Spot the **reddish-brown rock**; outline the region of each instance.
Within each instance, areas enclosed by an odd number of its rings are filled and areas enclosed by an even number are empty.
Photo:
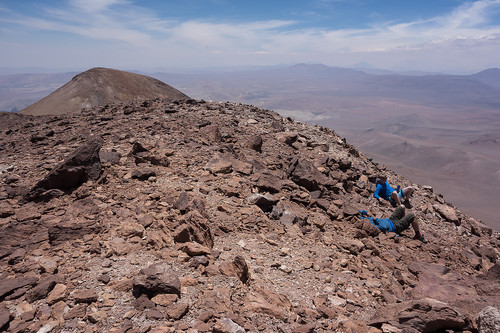
[[[133,292],[136,297],[138,297],[142,294],[146,294],[150,297],[163,293],[180,295],[181,284],[177,273],[170,266],[163,264],[155,264],[140,271],[138,276],[135,277],[133,281]]]

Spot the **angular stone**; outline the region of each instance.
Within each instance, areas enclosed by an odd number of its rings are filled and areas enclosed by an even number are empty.
[[[189,310],[189,305],[184,303],[179,303],[171,305],[165,310],[166,316],[170,319],[177,320],[181,319],[184,315],[186,315]]]
[[[214,157],[204,168],[214,174],[228,174],[232,172],[233,171],[232,166],[232,162],[229,160],[219,157]]]
[[[209,247],[213,247],[213,236],[210,229],[209,225],[208,220],[196,211],[190,211],[180,220],[180,224],[174,232],[173,237],[174,241],[178,243],[192,242],[196,242],[202,245]]]
[[[351,203],[347,203],[349,204],[346,204],[343,211],[345,216],[355,216],[360,214],[360,208],[357,204]]]
[[[26,250],[22,248],[18,248],[9,256],[8,260],[8,264],[10,265],[14,265],[19,263],[23,261],[26,255]]]
[[[50,189],[69,190],[79,186],[88,180],[97,180],[102,174],[101,164],[99,156],[99,152],[103,143],[103,139],[99,137],[91,137],[77,149],[66,158],[65,161],[56,167],[33,187],[23,198],[28,201],[37,200],[42,193]]]
[[[65,300],[67,296],[67,286],[63,284],[59,283],[54,286],[54,288],[49,293],[47,299],[47,303],[50,305],[57,303],[57,302]]]
[[[38,280],[38,278],[34,277],[22,277],[18,278],[10,278],[4,279],[0,281],[0,301],[1,301],[8,295],[21,288],[26,286],[30,286],[36,284]],[[22,296],[23,295],[19,295],[18,297]]]
[[[55,274],[57,271],[58,266],[57,261],[51,258],[47,257],[43,257],[39,260],[39,264],[42,269],[42,272],[45,272],[51,274]]]
[[[211,125],[201,128],[200,133],[203,137],[207,139],[210,143],[216,143],[221,142],[222,138],[220,131],[218,126],[214,125]]]
[[[314,333],[316,328],[316,323],[310,323],[312,324],[307,324],[298,326],[292,329],[291,333]]]
[[[87,317],[90,322],[95,324],[96,323],[103,321],[107,318],[107,312],[102,310],[98,311],[90,313],[87,314]]]
[[[119,237],[114,237],[109,243],[111,249],[111,253],[116,255],[117,256],[124,256],[128,254],[130,250],[130,245],[124,239]]]
[[[426,298],[423,299],[388,305],[384,307],[379,308],[376,313],[368,323],[368,325],[380,325],[387,323],[405,331],[410,333],[425,332],[432,332],[450,330],[460,330],[465,328],[466,323],[463,316],[456,310],[446,303],[434,299]]]
[[[64,319],[66,320],[70,320],[76,318],[84,318],[86,314],[87,308],[87,304],[81,303],[82,304],[77,304],[76,306],[72,308],[64,315]]]
[[[356,222],[355,225],[357,228],[362,230],[366,232],[366,234],[372,237],[375,237],[381,233],[380,229],[379,229],[374,225],[371,223],[366,219],[361,219]]]
[[[365,246],[366,245],[362,242],[358,240],[350,239],[344,239],[339,245],[343,248],[349,251],[352,255],[357,255],[362,252]]]
[[[163,306],[169,306],[176,302],[178,300],[178,296],[175,294],[158,294],[151,299],[155,304]]]
[[[117,164],[119,163],[122,156],[121,155],[121,154],[115,151],[100,151],[99,155],[101,160],[102,164],[110,164],[112,165]]]
[[[70,308],[69,307],[65,302],[61,301],[58,302],[54,304],[50,307],[51,311],[53,317],[58,320],[62,320],[64,319],[64,315],[68,312]]]
[[[260,175],[256,183],[256,185],[262,192],[276,193],[280,192],[281,188],[281,179],[273,175],[265,173],[264,173]]]
[[[455,209],[447,205],[441,204],[434,204],[433,207],[444,219],[455,224],[456,225],[460,225],[460,221],[458,217]]]
[[[121,225],[120,230],[120,234],[125,237],[133,237],[135,236],[143,238],[145,231],[145,227],[140,224],[132,222],[126,222]]]
[[[276,133],[276,139],[280,142],[286,144],[290,146],[296,141],[298,137],[297,133],[287,132]]]
[[[213,331],[217,332],[236,333],[245,333],[246,331],[245,329],[236,323],[232,320],[228,318],[222,318],[218,320],[217,321],[213,327]]]
[[[368,332],[368,327],[364,322],[356,320],[346,318],[345,320],[339,320],[339,325],[337,329],[341,332]]]
[[[29,303],[27,301],[23,301],[16,307],[16,311],[15,312],[20,319],[24,321],[28,321],[32,320],[35,314],[34,307]]]
[[[143,294],[139,296],[139,297],[132,301],[132,305],[138,310],[151,309],[155,307],[155,303],[148,298],[147,295]]]
[[[245,260],[242,256],[237,256],[230,262],[225,262],[219,266],[220,271],[223,275],[230,276],[235,276],[239,278],[242,283],[247,283],[250,277],[249,269],[247,264]]]
[[[124,292],[131,290],[133,287],[133,280],[128,278],[122,278],[122,279],[111,281],[108,285],[112,290]]]
[[[189,267],[197,268],[200,266],[205,266],[205,267],[209,265],[209,259],[205,256],[195,256],[190,260]]]
[[[312,213],[308,219],[308,222],[314,225],[321,230],[323,230],[328,222],[330,221],[330,219],[327,215],[318,213]]]
[[[89,303],[96,302],[98,298],[97,292],[93,289],[88,289],[90,290],[82,290],[76,291],[72,293],[72,296],[76,304],[77,303]]]
[[[211,253],[211,249],[209,247],[193,242],[185,242],[187,243],[182,243],[177,246],[176,247],[180,250],[193,257],[194,256],[208,255]]]
[[[297,213],[294,210],[284,209],[279,220],[282,225],[289,226],[293,225],[300,222],[301,221],[303,221]]]
[[[203,296],[203,309],[213,312],[218,313],[226,313],[234,311],[231,306],[231,299],[232,291],[228,288],[218,287],[213,290],[205,290]]]
[[[260,153],[262,150],[263,139],[262,138],[260,135],[254,135],[250,137],[247,142],[247,146],[251,149],[252,149]]]
[[[54,287],[59,280],[59,277],[53,276],[49,276],[40,281],[39,282],[35,288],[29,292],[26,296],[26,300],[31,303],[37,300],[47,297],[47,296]]]
[[[244,175],[251,175],[253,171],[253,165],[249,163],[234,159],[233,161],[232,159],[232,167],[235,171]]]
[[[148,167],[146,167],[142,168],[134,169],[131,174],[131,179],[145,180],[149,179],[151,177],[155,177],[157,173],[156,169]]]
[[[152,309],[154,310],[145,311],[146,318],[150,320],[160,320],[164,318],[164,316],[160,311]]]
[[[279,199],[271,195],[266,195],[255,193],[251,195],[247,198],[248,205],[249,204],[254,204],[258,206],[265,211],[266,211],[270,210],[272,206],[279,202]]]
[[[244,309],[250,312],[261,313],[275,317],[275,318],[284,319],[289,317],[291,313],[292,308],[292,304],[289,300],[285,295],[280,294],[264,289],[256,287],[255,290],[249,292],[245,298],[244,305]]]
[[[140,270],[139,275],[133,279],[133,293],[135,297],[139,297],[140,295],[145,294],[151,298],[158,294],[173,294],[180,295],[181,284],[177,273],[169,266],[165,264],[154,264],[145,269]]]
[[[190,209],[189,208],[190,204],[190,200],[189,195],[187,192],[182,192],[179,196],[178,200],[175,202],[174,207],[176,209],[177,209],[183,214],[187,213]]]
[[[299,158],[295,158],[288,167],[287,174],[290,180],[291,180],[298,185],[303,187],[310,191],[315,191],[320,189],[319,186],[320,183],[324,183],[323,178],[324,176],[315,168],[313,164],[308,161]]]
[[[2,305],[1,307],[0,305],[0,331],[2,331],[9,323],[13,318],[13,317],[10,312],[6,306]]]
[[[109,283],[111,279],[109,275],[105,274],[103,274],[98,277],[98,281],[103,282],[101,283],[107,284]]]

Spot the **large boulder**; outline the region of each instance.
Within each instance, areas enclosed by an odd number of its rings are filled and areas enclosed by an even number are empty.
[[[46,200],[55,195],[60,195],[60,192],[52,190],[68,191],[72,190],[89,180],[96,180],[101,176],[102,172],[101,163],[99,153],[104,140],[100,137],[91,137],[72,153],[60,164],[53,169],[41,180],[33,186],[29,192],[25,194],[23,198],[27,201]],[[43,195],[50,191],[54,195]]]
[[[384,324],[387,323],[405,332],[412,333],[419,333],[434,332],[450,330],[461,330],[465,328],[467,323],[459,312],[448,304],[431,298],[416,300],[400,303],[392,304],[379,308],[368,324],[372,326],[380,327]]]

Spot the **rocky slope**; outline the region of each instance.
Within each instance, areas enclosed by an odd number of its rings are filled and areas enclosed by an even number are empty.
[[[392,184],[411,185],[409,181],[372,162],[328,128],[310,126],[284,118],[273,112],[239,104],[189,100],[175,101],[155,99],[91,108],[76,114],[38,117],[7,114],[0,115],[0,269],[0,329],[9,332],[456,332],[492,332],[499,327],[500,289],[499,234],[458,211],[431,187],[417,185],[412,208],[429,243],[412,240],[412,230],[400,235],[379,233],[358,218],[360,208],[375,216],[388,216],[393,208],[379,205],[372,196],[376,175],[385,170]]]
[[[135,100],[139,100],[150,99],[160,97],[170,101],[184,99],[188,98],[185,94],[159,80],[146,76],[133,73],[106,68],[93,68],[75,76],[73,79],[46,97],[20,111],[20,113],[30,115],[54,115],[78,112],[82,109],[105,105],[111,102],[117,102],[126,103]]]

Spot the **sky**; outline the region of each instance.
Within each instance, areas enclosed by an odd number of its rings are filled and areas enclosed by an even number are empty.
[[[290,65],[300,63],[317,63],[340,67],[369,67],[392,70],[409,70],[461,74],[467,74],[493,67],[500,67],[500,0],[463,1],[459,0],[315,0],[304,1],[218,0],[51,0],[0,0],[0,68],[40,68],[58,70],[85,70],[97,66],[128,70],[181,70],[216,68],[236,68]]]

